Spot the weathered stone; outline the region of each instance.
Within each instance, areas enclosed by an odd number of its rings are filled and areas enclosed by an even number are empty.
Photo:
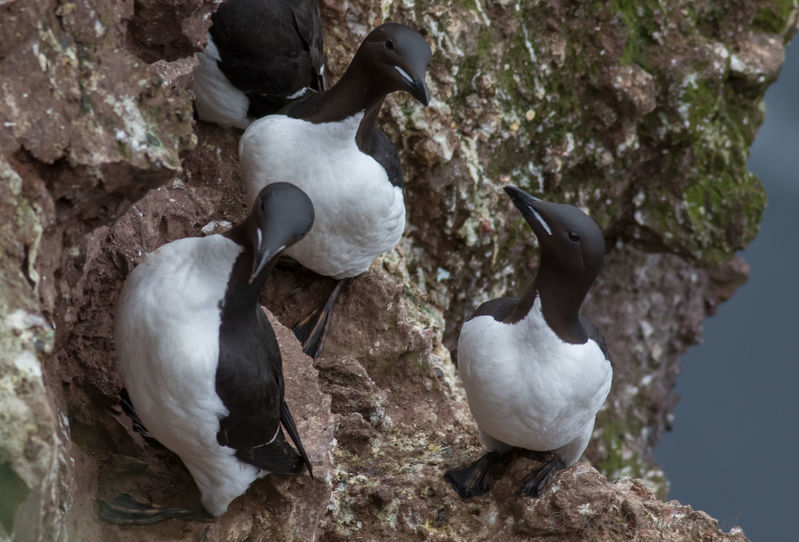
[[[712,274],[725,272],[709,269],[698,269],[679,256],[660,253],[643,253],[629,246],[618,243],[605,260],[602,271],[586,302],[585,313],[604,331],[614,365],[613,391],[598,417],[593,440],[586,454],[611,479],[631,476],[645,479],[664,498],[667,491],[664,474],[648,459],[662,432],[670,426],[669,417],[677,400],[672,391],[680,368],[673,360],[682,352],[701,338],[701,325],[709,307],[716,304],[719,293],[718,281],[711,279]],[[745,278],[728,269],[729,283],[740,284]]]
[[[39,538],[53,526],[55,532],[61,531],[63,520],[64,493],[58,489],[58,483],[65,474],[66,443],[61,432],[63,422],[53,404],[45,384],[41,360],[52,353],[54,333],[52,325],[41,314],[36,293],[40,279],[35,263],[41,240],[43,227],[35,205],[25,193],[25,181],[10,164],[0,157],[0,214],[3,218],[0,228],[0,359],[0,474],[4,487],[0,504],[3,521],[0,532],[10,532],[13,525],[4,523],[10,519],[33,540]]]
[[[68,412],[78,403],[68,402],[53,360],[63,356],[63,344],[78,316],[71,303],[65,276],[77,277],[73,262],[82,258],[78,248],[87,233],[118,216],[128,203],[181,171],[179,153],[191,147],[193,141],[191,105],[187,93],[163,86],[146,64],[126,50],[126,18],[133,13],[133,2],[62,2],[40,0],[4,2],[0,9],[4,23],[0,26],[0,176],[2,180],[3,251],[4,257],[2,322],[4,377],[0,400],[4,411],[0,440],[0,469],[12,485],[2,490],[2,520],[17,540],[72,540],[71,515],[81,507],[73,492],[86,464],[71,444],[76,435],[70,429]],[[95,336],[107,335],[109,326],[90,329]],[[73,359],[63,373],[80,373]],[[80,396],[94,396],[94,388]],[[91,490],[90,476],[82,476]],[[87,469],[96,469],[96,463],[89,462]],[[13,528],[6,520],[14,517]]]
[[[149,67],[163,79],[164,86],[186,88],[190,87],[193,79],[193,74],[197,67],[199,62],[196,56],[181,58],[171,62],[160,60],[156,61]]]
[[[333,412],[343,414],[358,413],[373,426],[379,426],[385,418],[385,397],[354,356],[348,355],[341,357],[324,356],[317,362],[316,367],[320,372],[324,391],[331,396]]]
[[[652,76],[639,65],[630,66],[614,66],[610,68],[606,76],[605,86],[614,91],[620,104],[632,108],[631,116],[634,121],[656,109],[655,85]]]
[[[211,24],[210,15],[223,0],[125,0],[128,5],[133,5],[133,12],[126,17],[131,51],[147,63],[162,60],[171,61],[190,56],[204,46],[207,32]]]
[[[567,540],[613,541],[623,539],[677,541],[694,540],[709,540],[742,541],[747,539],[738,528],[727,535],[720,535],[716,521],[703,512],[693,510],[674,501],[664,502],[656,499],[650,490],[638,481],[627,479],[611,484],[593,469],[581,463],[557,476],[543,498],[536,502],[518,498],[516,484],[509,482],[515,473],[519,479],[525,475],[524,465],[518,462],[505,480],[497,485],[496,490],[509,493],[503,501],[514,507],[513,516],[519,518],[508,530],[510,536],[555,537]]]
[[[760,85],[776,80],[784,59],[784,47],[781,36],[759,32],[755,32],[743,37],[736,45],[737,51],[730,56],[730,70],[733,75],[740,77],[751,84]]]

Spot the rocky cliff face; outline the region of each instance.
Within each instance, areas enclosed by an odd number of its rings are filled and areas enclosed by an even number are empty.
[[[120,528],[98,522],[93,500],[130,490],[166,504],[198,505],[198,493],[176,456],[136,435],[119,407],[111,314],[122,282],[142,255],[173,239],[215,231],[245,215],[236,156],[237,132],[193,122],[189,86],[215,1],[13,0],[0,4],[0,217],[0,281],[0,535],[20,540],[223,540],[526,539],[745,539],[738,530],[724,536],[710,517],[674,502],[663,503],[666,479],[650,458],[651,449],[669,422],[678,355],[700,338],[702,319],[746,280],[746,264],[732,256],[754,237],[766,200],[760,183],[745,167],[746,152],[763,117],[762,95],[779,71],[785,41],[795,32],[796,4],[779,0],[743,0],[731,6],[707,2],[521,2],[510,0],[463,2],[322,0],[329,71],[336,80],[367,30],[386,19],[405,22],[419,28],[434,49],[429,74],[432,106],[422,109],[405,96],[391,97],[383,108],[383,125],[403,151],[409,224],[404,241],[352,284],[340,303],[325,353],[315,364],[300,353],[289,327],[325,296],[331,284],[303,273],[276,272],[262,300],[273,313],[285,358],[288,396],[319,479],[269,477],[257,483],[216,522]],[[615,367],[613,390],[600,417],[586,461],[561,473],[541,500],[521,499],[516,489],[530,462],[519,457],[489,496],[463,503],[440,478],[443,470],[481,452],[453,363],[458,327],[481,301],[523,288],[534,274],[536,254],[532,235],[499,189],[506,182],[582,207],[598,221],[608,240],[609,254],[584,310],[605,332]]]

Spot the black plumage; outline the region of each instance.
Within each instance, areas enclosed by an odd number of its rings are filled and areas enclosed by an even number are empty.
[[[227,417],[220,420],[220,427],[217,437],[219,444],[234,448],[239,459],[270,472],[299,473],[305,466],[313,477],[312,468],[301,442],[289,408],[284,399],[284,385],[281,355],[273,329],[260,307],[258,295],[263,285],[260,281],[248,282],[252,267],[253,255],[244,251],[234,264],[222,309],[219,337],[219,360],[216,373],[216,391],[229,413]],[[299,451],[295,452],[286,441],[280,428],[281,422]]]
[[[217,65],[232,84],[243,92],[250,100],[249,116],[255,118],[273,113],[290,101],[289,97],[306,87],[315,90],[325,89],[323,70],[324,60],[322,26],[318,3],[314,0],[230,0],[221,5],[212,17],[213,24],[210,32],[221,58]]]
[[[320,91],[327,88],[325,76],[322,25],[317,0],[229,0],[221,4],[213,15],[206,48],[198,54],[199,66],[194,76],[193,87],[197,114],[200,119],[227,127],[232,126],[244,129],[256,119],[275,112],[291,101],[311,91]]]

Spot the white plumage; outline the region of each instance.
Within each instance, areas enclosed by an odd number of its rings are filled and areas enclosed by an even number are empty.
[[[563,341],[549,328],[542,314],[540,297],[536,297],[532,310],[525,318],[514,324],[502,323],[487,315],[478,316],[463,324],[458,344],[458,369],[466,391],[471,411],[481,430],[484,443],[489,451],[501,448],[501,444],[537,451],[559,451],[558,455],[567,467],[577,461],[587,445],[593,428],[595,416],[609,393],[612,376],[612,366],[593,339],[583,344],[570,344]]]
[[[245,130],[252,120],[248,115],[250,102],[246,95],[232,84],[219,68],[217,63],[221,58],[217,48],[210,33],[207,33],[207,44],[204,50],[198,53],[199,67],[195,71],[192,89],[195,94],[195,107],[200,118],[205,121],[215,123],[224,127],[236,127]]]
[[[257,120],[246,130],[239,144],[239,158],[250,203],[264,186],[279,181],[291,182],[308,194],[316,211],[316,219],[312,229],[304,238],[285,252],[306,267],[320,274],[340,279],[356,276],[366,271],[377,256],[395,246],[401,238],[405,225],[405,208],[401,189],[391,184],[383,167],[374,159],[358,149],[354,138],[364,113],[360,112],[341,121],[316,124],[282,115],[271,115]]]
[[[219,350],[220,303],[224,298],[231,269],[242,248],[226,237],[213,235],[205,238],[186,238],[164,245],[146,257],[130,275],[121,293],[115,320],[115,339],[121,375],[139,417],[153,437],[179,456],[191,473],[201,492],[203,505],[211,514],[218,516],[225,512],[230,502],[245,491],[250,484],[265,473],[253,466],[238,460],[232,448],[218,445],[219,419],[227,416],[228,411],[216,393],[215,384]]]

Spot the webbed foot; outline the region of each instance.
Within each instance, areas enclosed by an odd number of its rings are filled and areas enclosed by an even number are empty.
[[[203,510],[193,510],[165,507],[156,505],[145,499],[125,493],[120,495],[110,502],[100,499],[96,500],[98,507],[98,515],[102,521],[116,525],[132,526],[137,525],[148,525],[171,519],[181,519],[185,521],[200,521],[209,522],[217,519]]]
[[[565,463],[554,457],[537,471],[529,474],[523,479],[521,491],[526,495],[533,498],[538,498],[543,492],[551,476],[557,471],[565,468]]]
[[[485,494],[490,489],[491,484],[487,476],[492,467],[501,460],[502,455],[497,452],[488,452],[476,461],[460,468],[447,470],[444,475],[445,480],[449,482],[461,498],[465,499]]]
[[[342,279],[337,282],[328,299],[322,307],[313,311],[307,315],[294,326],[292,330],[295,335],[302,344],[304,353],[315,360],[321,353],[331,324],[333,310],[337,299],[351,279]]]

